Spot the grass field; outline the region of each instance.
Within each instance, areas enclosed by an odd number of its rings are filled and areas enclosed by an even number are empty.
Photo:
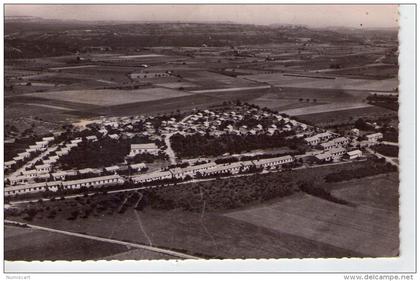
[[[5,245],[4,252],[5,260],[13,261],[17,260],[22,261],[47,260],[95,260],[113,256],[130,250],[125,246],[75,237],[43,231],[6,225],[4,232]]]
[[[151,89],[128,90],[110,90],[106,89],[102,90],[90,90],[68,91],[25,94],[28,96],[38,97],[48,99],[72,102],[77,101],[81,103],[91,104],[101,106],[108,106],[132,103],[139,102],[160,100],[163,99],[172,98],[191,95],[189,93],[162,88],[149,88]]]
[[[374,120],[378,118],[387,117],[398,117],[397,112],[387,109],[375,106],[359,108],[319,113],[299,115],[299,119],[305,122],[305,121],[318,126],[331,126],[339,124],[345,124],[353,122],[359,118],[366,118]]]
[[[398,192],[398,182],[383,180],[386,175],[374,178],[367,178],[355,181],[350,184],[342,183],[335,184],[341,188],[333,194],[356,204],[355,207],[338,204],[305,194],[298,194],[282,199],[277,202],[244,210],[227,213],[226,216],[271,229],[280,233],[287,233],[341,248],[355,251],[364,256],[386,257],[399,255],[399,221],[398,210],[395,210],[395,205],[399,203],[395,196]],[[377,198],[371,194],[377,193],[385,182],[387,186],[387,194],[393,193],[391,199],[384,196]],[[392,200],[391,206],[387,205]],[[382,208],[377,207],[382,204]],[[366,192],[370,195],[365,196]]]
[[[327,89],[350,90],[375,91],[392,91],[398,87],[398,79],[396,78],[381,80],[371,80],[355,79],[340,77],[335,77],[335,79],[328,79],[304,77],[292,76],[288,76],[278,73],[272,74],[263,74],[244,76],[244,78],[252,81],[265,82],[280,87],[314,88],[315,89]]]
[[[311,105],[304,107],[284,110],[283,113],[287,114],[291,116],[296,116],[312,114],[333,112],[345,110],[364,108],[368,108],[373,106],[365,103],[355,103],[347,102],[345,103],[336,103],[316,105]]]
[[[338,198],[353,202],[358,205],[362,205],[369,206],[388,211],[392,213],[398,213],[399,205],[399,197],[398,188],[399,182],[397,172],[392,174],[388,174],[371,177],[371,183],[368,185],[364,185],[360,184],[360,180],[354,180],[341,183],[329,184],[325,186],[330,190],[331,190],[332,194]]]
[[[58,217],[54,219],[35,219],[32,224],[51,227],[58,229],[85,233],[98,236],[168,248],[200,256],[220,258],[252,258],[297,257],[343,257],[358,254],[351,250],[346,250],[285,233],[278,233],[265,228],[246,223],[213,213],[191,213],[178,210],[164,211],[159,211],[148,208],[141,212],[130,209],[123,214],[104,215],[71,221]]]

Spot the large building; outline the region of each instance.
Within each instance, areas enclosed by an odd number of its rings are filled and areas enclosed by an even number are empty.
[[[157,155],[159,151],[159,149],[155,143],[148,143],[144,144],[131,144],[130,155],[131,156],[132,156],[143,153],[148,153],[152,154]]]

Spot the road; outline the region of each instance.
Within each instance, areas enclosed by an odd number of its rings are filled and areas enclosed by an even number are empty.
[[[4,220],[4,222],[13,224],[17,224],[22,226],[26,226],[30,228],[35,229],[56,233],[88,239],[116,244],[123,245],[135,248],[142,249],[172,256],[179,258],[186,259],[201,259],[198,257],[171,250],[164,249],[152,246],[149,246],[141,244],[112,239],[96,236],[74,232],[60,230],[31,224],[22,223],[15,221],[8,220]]]
[[[384,158],[387,163],[389,163],[394,166],[398,168],[399,166],[399,164],[395,162],[393,158],[391,157],[386,156],[382,154],[378,153],[374,151],[370,148],[366,148],[367,151],[376,156],[379,158]]]
[[[169,160],[171,164],[176,164],[176,156],[171,146],[170,139],[171,136],[175,134],[175,132],[167,134],[166,133],[164,140],[165,144],[167,148],[166,147],[165,153],[169,156]]]
[[[165,153],[169,156],[169,160],[171,164],[176,164],[176,157],[175,153],[172,148],[171,145],[170,141],[170,137],[179,132],[174,132],[165,135],[164,141],[167,148],[165,151]],[[179,123],[182,123],[187,121],[192,115],[188,115],[182,119]]]

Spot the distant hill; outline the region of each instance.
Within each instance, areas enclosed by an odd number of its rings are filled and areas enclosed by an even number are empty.
[[[291,42],[301,42],[301,38],[310,38],[313,43],[335,43],[364,42],[366,38],[364,38],[365,34],[358,32],[339,32],[335,30],[322,29],[312,29],[306,26],[281,24],[268,26],[225,22],[141,22],[111,22],[46,20],[34,17],[7,17],[5,23],[5,58],[24,58],[65,55],[96,46],[107,46],[114,50],[124,50],[128,48],[134,48],[164,46],[200,46],[204,44],[210,47],[267,44]]]

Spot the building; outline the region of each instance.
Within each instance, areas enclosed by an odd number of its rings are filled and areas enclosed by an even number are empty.
[[[5,189],[5,196],[9,196],[27,193],[33,193],[46,191],[47,189],[52,191],[56,191],[61,184],[61,182],[59,181],[51,181],[53,182],[35,183],[31,184],[27,184],[12,186],[6,186]]]
[[[356,128],[354,128],[350,130],[351,135],[358,137],[360,134],[360,130]]]
[[[117,140],[119,139],[119,135],[117,134],[111,134],[107,136],[109,137],[109,138]]]
[[[313,146],[318,144],[320,141],[318,137],[314,136],[310,137],[308,137],[303,140],[307,143],[305,144],[311,145]]]
[[[333,148],[328,151],[331,155],[332,158],[334,159],[338,159],[342,157],[346,152],[346,149],[345,149],[341,147],[336,147],[338,148]]]
[[[16,161],[13,160],[11,161],[4,162],[4,169],[11,169],[15,164],[16,166]]]
[[[93,136],[86,136],[86,140],[94,142],[98,140],[96,136],[92,135]]]
[[[362,151],[358,150],[353,150],[355,151],[351,151],[347,152],[346,156],[350,159],[356,159],[362,157],[363,155]]]
[[[116,185],[120,185],[124,183],[124,179],[121,176],[117,175],[109,175],[111,176],[106,176],[89,178],[62,182],[62,184],[63,188],[68,189],[78,189],[82,187],[95,187],[93,188],[102,187]]]
[[[107,172],[109,172],[113,173],[117,172],[120,168],[119,166],[115,165],[114,166],[106,167],[103,169]]]
[[[202,175],[206,176],[213,175],[217,175],[221,174],[230,173],[234,174],[239,172],[241,170],[242,166],[243,165],[239,162],[234,162],[236,163],[225,164],[221,164],[200,172]]]
[[[335,142],[333,141],[327,141],[329,142],[322,143],[319,145],[323,148],[321,149],[327,150],[331,149],[337,146]]]
[[[325,153],[318,154],[314,156],[316,161],[320,163],[328,161],[331,161],[332,159],[332,157],[330,153],[329,152],[325,152]]]
[[[193,166],[189,166],[185,168],[178,168],[172,169],[170,170],[173,176],[174,177],[180,179],[178,178],[183,178],[188,175],[192,177],[194,177],[198,171],[199,172],[202,173],[216,166],[217,165],[213,162],[211,162],[207,163]]]
[[[326,141],[330,139],[333,135],[332,133],[328,132],[322,132],[324,133],[320,133],[314,136],[317,137],[320,141],[324,142],[322,141]]]
[[[83,175],[92,173],[95,171],[91,168],[87,168],[83,169],[79,169],[78,171],[78,174]]]
[[[52,168],[50,164],[43,164],[41,165],[36,165],[35,168],[38,172],[50,172]]]
[[[172,173],[169,171],[156,171],[158,172],[154,172],[137,176],[132,177],[133,182],[136,183],[140,183],[151,182],[159,180],[171,179],[172,177]]]
[[[44,137],[43,136],[42,141],[45,141],[50,142],[54,140],[54,137]]]
[[[155,143],[148,143],[144,144],[131,144],[130,155],[131,156],[132,156],[143,153],[148,153],[152,154],[157,155],[159,151],[159,149]]]
[[[51,174],[54,180],[65,180],[67,176],[75,176],[77,175],[77,171],[75,170],[68,170],[66,171],[62,171],[56,172]]]
[[[35,143],[37,144],[36,145],[42,148],[46,147],[48,145],[48,141],[39,141]]]
[[[146,164],[142,163],[136,163],[138,164],[133,164],[129,165],[129,168],[132,170],[137,171],[141,171],[143,169],[147,168]]]
[[[381,139],[383,138],[383,134],[381,133],[373,133],[375,134],[370,134],[365,136],[366,139],[370,142],[376,142]]]
[[[31,169],[33,170],[26,170],[22,171],[22,175],[23,175],[29,178],[36,178],[40,176],[41,175],[48,174],[48,171],[39,171],[35,169]]]
[[[291,155],[288,155],[279,157],[264,159],[256,160],[252,161],[258,169],[259,168],[267,168],[285,164],[290,163],[291,163],[295,160],[294,159]]]
[[[333,142],[338,146],[344,146],[348,144],[349,143],[349,139],[345,137],[340,137],[332,139],[332,143]]]
[[[30,153],[28,152],[22,152],[17,155],[24,158],[29,158],[30,157]]]

